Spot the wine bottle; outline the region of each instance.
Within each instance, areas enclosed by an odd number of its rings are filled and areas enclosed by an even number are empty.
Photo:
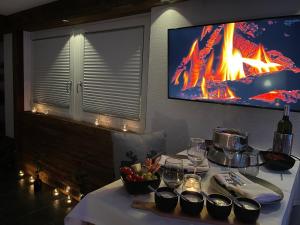
[[[282,119],[278,122],[277,131],[278,133],[285,134],[292,134],[292,124],[290,120],[289,119],[290,109],[289,105],[285,105],[284,108],[284,114]]]

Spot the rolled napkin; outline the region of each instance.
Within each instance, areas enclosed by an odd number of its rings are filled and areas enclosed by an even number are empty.
[[[178,154],[178,157],[183,160],[183,168],[185,172],[189,173],[193,173],[194,171],[194,167],[192,163],[187,157],[187,155],[183,152],[182,152]],[[200,166],[197,167],[196,172],[197,173],[207,172],[209,170],[209,166],[208,161],[209,160],[205,159]],[[163,167],[165,163],[165,160],[171,156],[163,155],[161,155],[159,160],[159,164]],[[186,156],[186,158],[185,158],[181,156]],[[175,158],[177,157],[175,156],[174,156]]]
[[[243,185],[237,184],[234,185],[228,182],[228,180],[232,179],[232,178],[227,171],[226,173],[219,173],[215,175],[214,176],[218,183],[227,189],[227,190],[232,191],[244,197],[251,198],[249,199],[254,199],[259,202],[259,203],[264,204],[279,200],[281,199],[281,196],[272,190],[253,182],[238,172],[234,172],[234,176],[237,176],[236,180],[240,180],[240,183],[243,183]]]

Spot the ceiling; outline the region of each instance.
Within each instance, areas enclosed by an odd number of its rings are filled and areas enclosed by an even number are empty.
[[[21,11],[45,4],[56,1],[57,0],[0,0],[0,15],[5,15],[5,16],[13,14]]]

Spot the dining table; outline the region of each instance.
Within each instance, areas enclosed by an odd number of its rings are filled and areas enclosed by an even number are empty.
[[[234,219],[225,221],[209,220],[192,220],[177,218],[170,216],[162,216],[150,211],[133,208],[132,205],[133,201],[154,202],[154,193],[139,195],[130,195],[124,187],[121,178],[111,183],[86,195],[69,213],[64,220],[65,225],[151,225],[160,225],[167,224],[178,225],[197,224],[201,225],[212,224],[222,225],[229,224],[239,224]],[[272,171],[260,166],[257,177],[265,180],[275,185],[281,189],[284,195],[283,199],[279,202],[262,206],[260,215],[257,221],[256,225],[289,225],[290,217],[293,206],[300,204],[300,188],[299,161],[296,161],[293,167],[287,171]],[[202,177],[201,186],[202,190],[208,193],[212,193],[217,192],[211,182],[212,176],[227,169],[216,164],[209,162],[210,170]],[[161,185],[164,183],[162,180]]]

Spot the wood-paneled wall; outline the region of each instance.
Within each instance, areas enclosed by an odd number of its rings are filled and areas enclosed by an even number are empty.
[[[91,125],[60,118],[53,116],[41,114],[34,114],[30,112],[23,112],[23,118],[21,156],[21,166],[28,172],[33,174],[38,163],[41,167],[41,177],[44,182],[63,188],[69,185],[73,191],[74,195],[79,191],[78,178],[76,181],[75,176],[81,174],[87,175],[84,180],[87,185],[87,191],[91,191],[103,186],[113,181],[113,154],[111,136],[111,131],[104,129],[95,127]]]

